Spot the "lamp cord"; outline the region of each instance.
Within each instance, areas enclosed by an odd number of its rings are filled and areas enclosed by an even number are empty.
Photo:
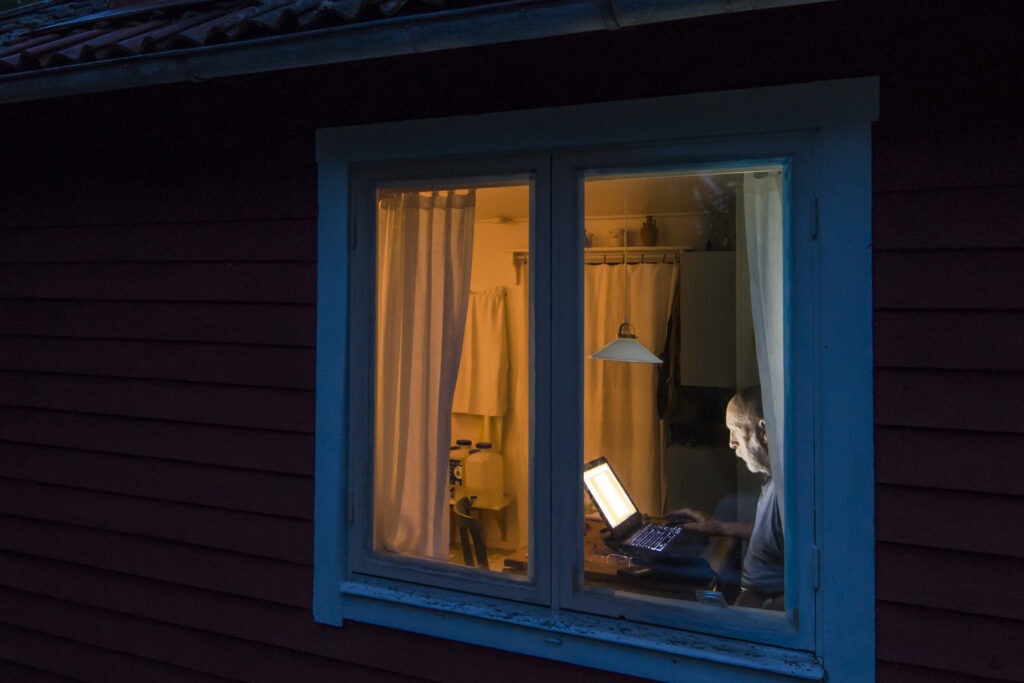
[[[629,238],[628,219],[628,193],[625,180],[623,181],[624,209],[623,245],[624,251],[623,259],[624,291],[624,312],[623,321],[626,325],[630,325],[630,329],[632,334],[632,327],[630,324],[630,297],[628,263],[628,242]]]

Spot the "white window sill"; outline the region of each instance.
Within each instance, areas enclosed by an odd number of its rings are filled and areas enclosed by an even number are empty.
[[[661,680],[728,680],[732,681],[823,680],[826,673],[817,658],[811,653],[564,611],[557,613],[547,608],[460,594],[447,595],[435,588],[421,589],[373,579],[343,582],[340,587],[343,618],[440,637],[617,672]],[[717,610],[722,608],[693,606],[699,609]]]

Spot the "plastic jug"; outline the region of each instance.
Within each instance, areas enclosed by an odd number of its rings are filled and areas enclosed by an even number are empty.
[[[490,442],[479,442],[476,449],[470,451],[463,464],[463,469],[465,477],[465,493],[473,499],[473,506],[495,509],[500,508],[504,493],[503,470],[503,459],[501,455],[490,450],[491,446]]]

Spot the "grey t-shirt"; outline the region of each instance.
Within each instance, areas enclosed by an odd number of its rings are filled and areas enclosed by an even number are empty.
[[[770,597],[774,597],[784,592],[784,539],[782,523],[774,479],[770,475],[763,484],[757,506],[756,515],[752,534],[744,560],[741,581],[742,588],[750,588]]]

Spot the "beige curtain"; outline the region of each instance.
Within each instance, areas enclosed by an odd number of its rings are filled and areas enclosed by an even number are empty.
[[[500,417],[507,412],[509,361],[508,354],[508,334],[506,296],[508,291],[503,287],[494,287],[481,292],[470,292],[462,355],[452,408],[454,412],[483,416]]]
[[[658,366],[650,364],[598,361],[586,357],[584,369],[584,458],[588,460],[601,456],[607,458],[641,511],[649,514],[661,512],[661,478],[662,446],[657,401]],[[644,264],[614,265],[601,264],[585,266],[585,296],[584,347],[587,356],[615,338],[625,315],[625,280],[627,268],[629,279],[629,320],[635,326],[638,341],[658,355],[664,348],[673,297],[678,277],[677,264],[648,263]]]
[[[430,192],[394,192],[381,195],[378,209],[378,255],[375,477],[375,548],[425,558],[448,559],[448,514],[447,467],[450,438],[450,415],[463,340],[470,280],[475,194],[471,191],[438,191]]]

